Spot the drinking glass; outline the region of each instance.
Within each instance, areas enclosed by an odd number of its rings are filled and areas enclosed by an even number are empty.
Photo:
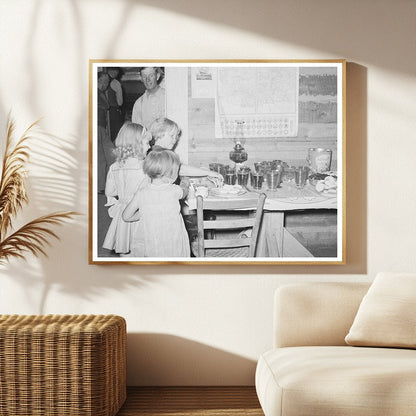
[[[266,171],[266,180],[268,189],[274,191],[278,188],[280,187],[282,172],[282,170],[276,170],[278,169],[274,170],[270,170]]]
[[[249,172],[250,171],[243,170],[239,170],[237,173],[237,183],[242,186],[246,186],[248,182]]]
[[[252,172],[251,175],[251,185],[253,189],[257,190],[261,190],[262,188],[264,177],[264,176],[263,172]]]
[[[270,161],[265,161],[261,162],[262,169],[265,171],[273,169],[272,168],[272,162]]]
[[[219,163],[210,163],[209,165],[209,169],[212,171],[214,171],[223,175],[224,177],[224,172],[225,166],[223,164]]]
[[[300,166],[302,167],[298,167],[295,171],[295,180],[296,186],[300,189],[301,189],[305,186],[309,173],[309,167],[305,166]]]
[[[296,167],[292,166],[288,166],[290,167],[285,168],[284,173],[284,180],[291,183],[292,182],[294,181],[295,177],[295,175]]]
[[[229,171],[224,174],[224,183],[228,185],[234,185],[236,181],[236,176],[235,172],[231,171]]]
[[[277,170],[282,164],[282,160],[273,160],[269,162],[270,164],[270,168],[273,170]]]
[[[209,163],[209,169],[212,171],[218,172],[218,165],[220,164],[216,163]]]
[[[263,172],[264,170],[262,162],[255,162],[254,164],[254,168],[255,172]]]

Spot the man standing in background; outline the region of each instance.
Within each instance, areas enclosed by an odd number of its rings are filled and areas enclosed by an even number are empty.
[[[108,88],[106,92],[109,104],[109,121],[110,137],[113,143],[120,129],[124,122],[124,115],[122,110],[123,100],[123,93],[122,86],[119,80],[120,74],[120,68],[116,67],[109,67],[107,70],[108,75],[110,76],[110,83]]]
[[[137,99],[133,107],[132,114],[132,122],[140,124],[148,129],[155,119],[166,116],[165,89],[160,86],[159,83],[162,77],[161,68],[157,67],[144,67],[140,69],[141,79],[146,89],[145,93],[141,97]]]
[[[98,124],[97,133],[97,169],[98,167],[97,179],[98,193],[104,193],[107,173],[109,166],[113,163],[115,158],[113,154],[114,145],[111,141],[109,131],[108,120],[109,104],[106,92],[110,83],[110,78],[108,74],[102,71],[98,73],[97,80],[97,120]]]

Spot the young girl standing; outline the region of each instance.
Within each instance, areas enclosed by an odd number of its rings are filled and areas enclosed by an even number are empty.
[[[130,243],[132,235],[137,224],[126,222],[122,219],[122,212],[139,188],[148,184],[149,180],[143,171],[142,167],[144,158],[148,149],[150,136],[141,125],[135,123],[125,122],[121,128],[115,140],[116,150],[115,148],[116,161],[110,166],[106,182],[105,193],[107,197],[107,201],[108,213],[112,220],[103,243],[103,248],[113,250],[121,255],[127,255],[130,251]]]
[[[185,197],[187,187],[183,187],[173,184],[178,176],[180,161],[178,155],[170,150],[158,149],[150,152],[143,163],[143,170],[149,177],[151,182],[146,188],[138,190],[124,211],[123,216],[124,221],[138,221],[132,243],[132,253],[139,257],[190,257],[189,239],[180,210],[179,200]]]

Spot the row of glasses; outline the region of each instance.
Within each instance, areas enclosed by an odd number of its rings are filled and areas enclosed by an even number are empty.
[[[308,178],[310,169],[308,166],[289,166],[280,160],[255,162],[253,172],[248,166],[242,166],[237,170],[233,167],[219,163],[209,163],[210,170],[220,173],[224,178],[224,183],[230,185],[238,184],[242,186],[246,186],[250,177],[251,187],[256,190],[261,190],[265,180],[268,190],[274,191],[278,189],[283,180],[291,183],[295,182],[296,187],[300,189],[304,187]]]
[[[280,160],[274,160],[270,161],[254,162],[254,168],[256,172],[262,171],[265,172],[269,170],[278,170],[280,165],[282,167],[286,164]]]
[[[300,167],[289,166],[279,160],[274,161],[258,162],[253,165],[255,170],[251,176],[251,184],[254,189],[259,190],[263,187],[264,178],[266,178],[266,182],[268,190],[274,191],[279,188],[282,181],[286,181],[289,183],[295,182],[297,188],[301,189],[304,187],[309,176],[310,168],[307,166],[298,166]]]
[[[242,166],[244,167],[240,167],[236,172],[236,168],[226,167],[226,168],[223,175],[224,177],[224,183],[230,185],[238,184],[242,186],[246,186],[248,184],[248,180],[250,173],[251,169],[248,167]]]
[[[233,185],[236,183],[236,179],[237,177],[235,168],[229,166],[221,163],[210,163],[209,165],[209,169],[216,172],[221,174],[222,175],[224,179],[224,183],[229,185]]]
[[[209,166],[209,170],[214,171],[221,174],[224,178],[225,174],[226,168],[230,166],[226,165],[225,165],[221,163],[210,163]]]
[[[274,160],[270,161],[256,162],[254,164],[254,171],[251,176],[251,185],[253,189],[260,190],[262,189],[265,178],[268,190],[274,191],[278,189],[282,181],[282,177],[284,169],[284,166],[281,160]]]

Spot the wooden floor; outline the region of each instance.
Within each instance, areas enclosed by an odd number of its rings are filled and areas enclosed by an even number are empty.
[[[254,387],[240,387],[128,387],[127,392],[127,399],[117,416],[134,416],[138,415],[157,416],[197,416],[201,415],[206,416],[242,416],[246,415],[253,416],[264,416],[258,401]]]

